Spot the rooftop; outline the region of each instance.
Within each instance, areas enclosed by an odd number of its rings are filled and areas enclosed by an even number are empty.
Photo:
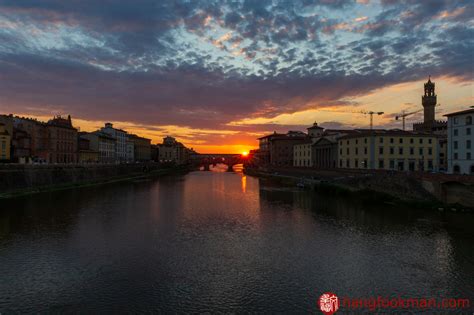
[[[470,108],[472,109],[469,109],[461,111],[451,113],[447,114],[446,114],[443,116],[449,117],[458,115],[469,114],[474,114],[474,108]]]
[[[413,136],[411,137],[427,136],[440,137],[431,133],[418,132],[414,131],[405,131],[398,129],[392,129],[388,130],[384,129],[375,129],[371,130],[362,130],[358,133],[355,133],[344,136],[339,139],[346,139],[362,137],[369,136]]]

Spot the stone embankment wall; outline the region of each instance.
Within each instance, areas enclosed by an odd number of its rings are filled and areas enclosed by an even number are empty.
[[[438,200],[435,195],[426,190],[418,179],[401,174],[372,174],[369,176],[356,176],[334,180],[334,184],[344,187],[350,190],[369,190],[385,194],[390,195],[401,200],[409,201],[434,202]]]
[[[121,164],[117,165],[113,164],[81,165],[16,165],[10,164],[0,165],[0,197],[4,197],[16,192],[38,191],[70,186],[91,184],[151,175],[167,171],[155,163],[148,163],[146,164]]]
[[[404,201],[409,201],[433,204],[440,203],[447,205],[460,205],[463,207],[474,208],[474,176],[459,176],[444,174],[430,174],[426,173],[409,174],[401,172],[358,170],[342,170],[338,169],[328,170],[324,170],[293,168],[269,168],[265,169],[247,169],[244,171],[250,175],[286,178],[293,178],[297,180],[302,180],[310,184],[321,184],[334,186],[357,193],[359,191],[372,191],[388,195]]]

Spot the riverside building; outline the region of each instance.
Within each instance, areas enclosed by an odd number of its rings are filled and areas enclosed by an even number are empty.
[[[375,169],[405,171],[438,171],[439,165],[439,146],[438,135],[408,131],[397,130],[370,130],[342,137],[338,140],[339,158],[338,167],[352,169]]]
[[[473,154],[474,152],[473,148],[474,144],[474,127],[473,123],[474,115],[474,108],[466,110],[452,113],[445,115],[448,119],[448,135],[447,148],[448,172],[455,174],[469,174],[474,175],[474,158]]]

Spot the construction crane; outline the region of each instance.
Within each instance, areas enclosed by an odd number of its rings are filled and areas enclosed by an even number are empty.
[[[366,114],[370,115],[370,130],[374,129],[373,128],[373,116],[374,114],[379,115],[379,116],[384,114],[384,112],[365,111],[362,111],[359,113]]]
[[[334,112],[343,113],[350,113],[361,114],[370,115],[370,128],[372,131],[373,127],[373,116],[374,114],[378,115],[382,115],[385,113],[383,112],[378,112],[362,110],[360,111],[356,111],[338,110],[333,110],[317,109],[320,111]]]
[[[420,109],[415,111],[406,113],[405,111],[402,111],[402,113],[396,116],[395,115],[395,120],[399,120],[400,118],[402,119],[403,131],[405,131],[405,119],[406,117],[417,113],[423,110],[424,109]]]

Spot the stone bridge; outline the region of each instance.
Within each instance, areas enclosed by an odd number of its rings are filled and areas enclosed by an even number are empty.
[[[204,171],[210,171],[210,165],[216,166],[218,164],[223,164],[227,165],[227,171],[232,172],[234,165],[244,163],[245,159],[241,154],[198,154],[195,158],[197,161],[199,166],[203,166]]]

